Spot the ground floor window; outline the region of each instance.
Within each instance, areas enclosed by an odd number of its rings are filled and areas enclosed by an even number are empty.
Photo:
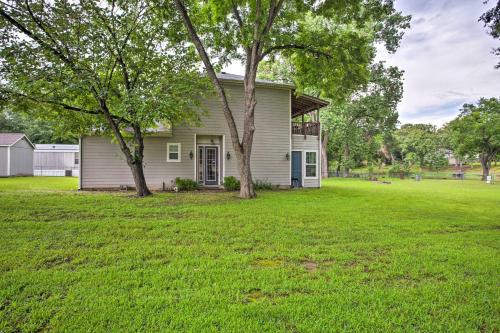
[[[181,160],[180,155],[181,157],[181,144],[179,143],[167,143],[167,162],[180,162]]]
[[[305,177],[308,178],[316,178],[317,176],[317,152],[315,151],[309,151],[305,153]]]

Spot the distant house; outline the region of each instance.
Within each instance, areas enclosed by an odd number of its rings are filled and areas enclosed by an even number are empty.
[[[255,110],[255,131],[251,159],[252,175],[254,180],[263,180],[280,187],[321,187],[321,166],[319,162],[321,154],[319,112],[328,102],[305,94],[295,95],[295,86],[258,79],[256,85],[257,104]],[[228,127],[217,96],[210,96],[202,101],[201,123],[198,127],[175,123],[172,127],[158,128],[156,132],[145,137],[144,166],[146,181],[151,189],[171,188],[176,177],[189,178],[198,182],[201,187],[221,187],[225,176],[234,176],[239,178],[237,163]],[[82,137],[80,141],[81,166],[80,171],[80,189],[134,187],[134,182],[131,172],[118,145],[109,137],[91,135]],[[242,131],[244,115],[244,89],[242,76],[223,73],[218,76],[224,86],[240,135]]]
[[[35,176],[79,176],[79,145],[57,144],[36,144],[35,152],[34,150],[33,172]]]
[[[33,175],[33,152],[35,147],[24,133],[0,133],[0,177],[19,176]]]

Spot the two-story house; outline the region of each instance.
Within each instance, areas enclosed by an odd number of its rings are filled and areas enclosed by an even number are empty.
[[[321,153],[319,109],[327,105],[326,101],[307,95],[295,96],[295,90],[292,85],[262,80],[257,80],[256,87],[255,131],[251,159],[252,173],[254,180],[264,180],[280,187],[321,187]],[[202,120],[200,127],[176,126],[158,132],[145,138],[144,167],[147,184],[152,189],[170,188],[177,177],[195,179],[201,186],[212,187],[221,186],[225,176],[234,176],[239,179],[236,159],[233,151],[228,126],[216,95],[203,101],[203,109],[209,111],[201,116]],[[80,189],[134,187],[132,175],[118,146],[112,142],[111,137],[93,136],[83,136],[80,141]],[[224,85],[239,132],[242,134],[244,101],[243,76],[222,73],[218,75]]]

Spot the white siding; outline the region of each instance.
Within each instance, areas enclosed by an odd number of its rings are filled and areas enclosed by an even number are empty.
[[[251,166],[253,179],[267,180],[276,185],[289,186],[291,177],[290,172],[290,161],[286,160],[286,155],[290,148],[290,91],[285,89],[265,88],[257,88],[257,104],[255,114],[255,129],[252,151]],[[228,127],[219,102],[217,98],[211,98],[204,104],[204,108],[210,111],[208,116],[202,117],[203,126],[199,128],[178,127],[173,130],[173,136],[189,136],[193,142],[193,134],[202,135],[225,135],[225,150],[232,156],[228,161],[224,155],[225,171],[225,176],[232,176],[239,177],[235,155]],[[244,93],[242,85],[226,85],[226,90],[241,139],[243,129]]]
[[[191,160],[189,156],[191,150],[196,157],[195,140],[195,133],[197,137],[209,135],[225,138],[225,142],[220,142],[221,160],[225,176],[233,176],[238,177],[237,164],[227,124],[218,99],[214,96],[203,103],[202,109],[208,111],[207,115],[202,115],[202,126],[196,128],[186,125],[173,127],[172,137],[146,137],[145,142],[145,174],[148,185],[153,189],[162,187],[163,182],[168,188],[176,177],[195,179],[195,157]],[[251,166],[254,179],[266,180],[275,185],[290,186],[290,162],[285,158],[290,148],[290,93],[289,89],[265,88],[258,87],[257,92],[257,104],[255,114],[255,131]],[[110,138],[98,137],[83,137],[82,142],[82,159],[81,166],[82,188],[96,188],[117,187],[121,185],[133,185],[132,175],[118,146],[112,143]],[[226,84],[228,97],[239,132],[241,137],[243,125],[243,85]],[[181,162],[166,162],[166,142],[181,143]],[[225,158],[228,151],[231,156],[230,161]]]
[[[23,138],[17,142],[17,143],[10,147],[10,176],[23,175],[33,175],[33,147],[27,142],[26,138]]]
[[[305,139],[303,135],[292,135],[292,151],[317,151],[317,161],[318,165],[317,172],[318,179],[309,179],[303,178],[303,187],[320,187],[320,169],[319,165],[320,161],[320,141],[318,136],[307,136]],[[306,153],[302,153],[303,159],[302,163],[304,164],[305,154]],[[305,176],[305,169],[303,169],[303,176]]]

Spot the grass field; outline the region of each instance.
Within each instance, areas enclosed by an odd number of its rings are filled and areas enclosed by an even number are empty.
[[[0,332],[31,331],[120,331],[323,332],[327,331],[412,332],[499,332],[500,326],[500,186],[471,181],[394,181],[390,184],[344,179],[327,180],[322,189],[261,192],[256,200],[242,201],[232,193],[156,194],[152,198],[136,199],[125,193],[78,193],[75,178],[0,178]]]

